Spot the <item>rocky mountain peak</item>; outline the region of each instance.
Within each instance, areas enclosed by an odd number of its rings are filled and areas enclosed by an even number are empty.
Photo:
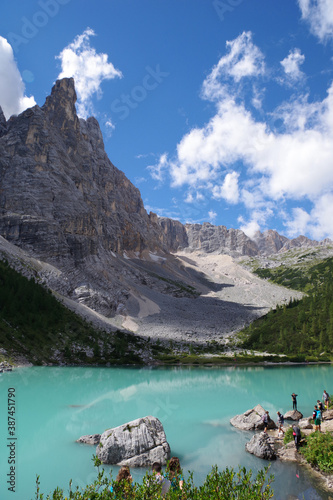
[[[65,79],[57,80],[51,91],[51,95],[47,97],[44,105],[42,109],[47,115],[52,124],[61,130],[68,131],[72,130],[77,131],[79,126],[79,120],[77,116],[75,104],[77,99],[75,88],[74,79],[72,78],[63,78]]]

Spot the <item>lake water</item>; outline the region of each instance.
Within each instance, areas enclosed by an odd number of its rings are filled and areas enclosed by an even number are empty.
[[[195,483],[200,483],[215,463],[221,469],[231,465],[237,469],[239,464],[255,471],[269,464],[245,452],[244,446],[253,433],[239,431],[229,424],[230,418],[260,403],[275,418],[277,409],[283,413],[292,408],[291,392],[298,394],[298,407],[305,417],[310,415],[316,400],[321,398],[324,388],[331,394],[333,387],[333,365],[317,366],[197,368],[125,368],[45,367],[20,368],[0,376],[0,500],[29,500],[35,497],[36,474],[40,475],[41,491],[48,494],[58,485],[67,491],[70,479],[81,487],[95,479],[96,472],[91,459],[96,447],[79,444],[74,441],[84,434],[102,433],[106,429],[146,415],[153,415],[161,419],[173,455],[179,456],[184,472],[193,471]],[[298,498],[308,500],[329,499],[303,467],[272,461],[271,472],[276,476],[273,485],[276,499]],[[15,389],[15,441],[9,437],[7,400],[9,387]],[[12,444],[12,455],[15,459],[15,492],[8,491],[7,475],[10,471],[10,448]],[[140,481],[145,471],[132,469],[133,480]],[[106,466],[108,473],[112,468],[114,478],[118,468]]]

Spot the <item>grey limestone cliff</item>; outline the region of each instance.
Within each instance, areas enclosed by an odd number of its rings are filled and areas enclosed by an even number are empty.
[[[158,225],[152,223],[144,207],[139,191],[110,161],[105,153],[103,139],[98,123],[95,118],[89,118],[85,121],[77,117],[75,106],[76,96],[73,79],[64,79],[56,82],[43,107],[36,106],[4,123],[4,116],[0,114],[0,212],[0,234],[8,240],[40,257],[55,260],[70,259],[75,266],[89,256],[97,255],[102,251],[121,252],[125,250],[140,251],[146,248],[154,249],[161,246]]]

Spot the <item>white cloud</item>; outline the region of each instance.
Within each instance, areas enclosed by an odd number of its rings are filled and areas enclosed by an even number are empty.
[[[289,220],[285,223],[287,230],[287,235],[292,236],[296,234],[301,235],[305,234],[307,232],[309,224],[311,221],[311,216],[302,208],[298,207],[293,209],[292,214],[293,218]]]
[[[211,210],[208,213],[209,222],[214,223],[215,220],[217,216],[217,213],[215,211]]]
[[[300,65],[304,63],[305,57],[300,50],[296,48],[288,53],[290,54],[280,62],[284,69],[286,75],[292,80],[298,80],[304,77],[304,73],[300,69]]]
[[[153,179],[160,182],[164,180],[165,172],[168,166],[168,157],[166,153],[165,153],[161,155],[157,164],[148,166],[147,168],[150,172]]]
[[[239,173],[234,171],[227,174],[225,177],[222,185],[215,185],[212,190],[213,198],[218,199],[222,198],[229,202],[234,204],[239,201],[239,194],[238,183]]]
[[[254,237],[256,232],[260,231],[260,226],[258,222],[255,220],[251,220],[247,222],[245,222],[243,218],[239,217],[238,221],[240,222],[240,226],[239,229],[241,229],[249,238],[253,238]]]
[[[0,100],[1,98],[0,104],[7,120],[11,115],[20,113],[26,109],[35,105],[36,103],[34,97],[29,97],[25,96],[25,87],[16,63],[11,45],[10,45],[6,39],[0,36]]]
[[[95,94],[99,100],[102,95],[101,85],[103,81],[116,78],[122,78],[122,73],[110,62],[108,62],[108,55],[103,53],[96,53],[96,50],[90,46],[90,37],[96,35],[92,29],[88,28],[81,34],[77,36],[74,41],[64,48],[57,58],[61,60],[61,66],[62,70],[58,76],[58,80],[65,77],[74,77],[76,90],[78,98],[78,115],[86,119],[89,114],[93,114],[93,108],[92,99]]]
[[[252,43],[252,32],[244,32],[234,40],[225,42],[228,52],[225,56],[221,57],[217,65],[213,68],[211,72],[205,80],[202,89],[202,94],[204,98],[211,100],[219,99],[225,91],[226,80],[230,78],[237,83],[242,79],[246,77],[257,77],[265,73],[264,56],[257,46]]]
[[[301,10],[302,18],[309,23],[311,32],[323,42],[333,38],[333,4],[331,0],[298,0],[299,6]]]

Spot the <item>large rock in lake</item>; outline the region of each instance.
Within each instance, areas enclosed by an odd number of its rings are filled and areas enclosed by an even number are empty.
[[[97,457],[104,463],[109,464],[127,465],[131,467],[140,467],[149,466],[156,462],[165,465],[170,458],[170,448],[161,422],[156,418],[152,416],[146,416],[114,428],[106,430],[101,436],[100,442],[96,450]]]
[[[265,412],[264,408],[259,404],[255,408],[247,410],[244,414],[237,415],[230,420],[231,425],[239,429],[244,430],[264,430],[264,424],[261,418]],[[276,423],[271,419],[268,425],[268,429],[276,429]]]
[[[246,451],[260,458],[268,460],[276,460],[276,454],[274,448],[274,443],[266,433],[263,432],[259,434],[255,434],[249,442],[245,446]]]

